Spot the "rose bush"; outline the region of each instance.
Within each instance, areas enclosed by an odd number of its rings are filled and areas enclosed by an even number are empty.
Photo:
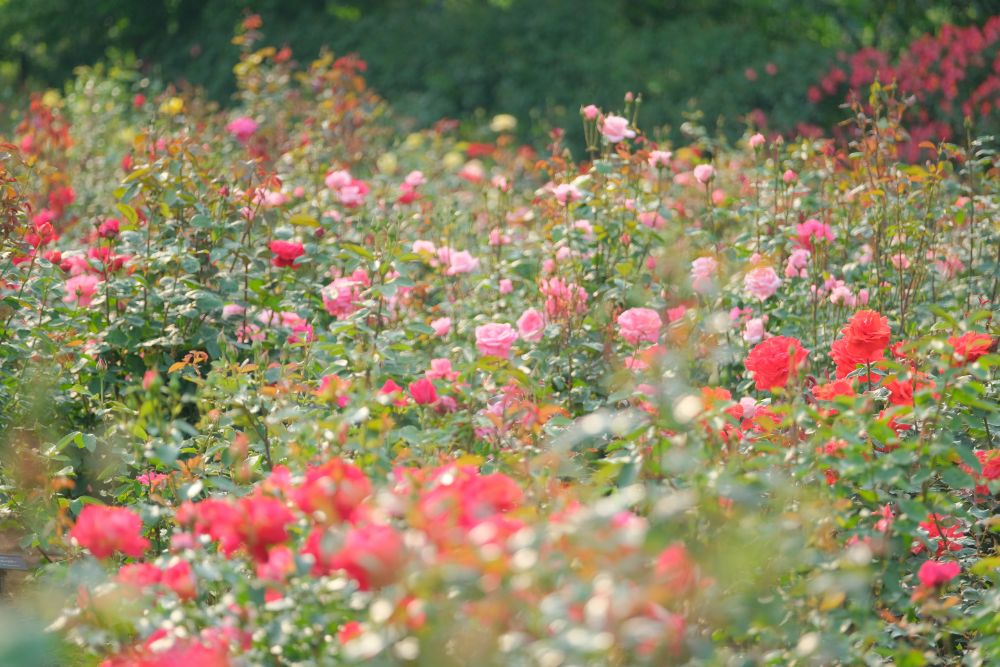
[[[238,96],[231,111],[125,71],[83,71],[65,93],[35,98],[0,170],[0,423],[5,447],[0,467],[1,526],[31,559],[33,583],[17,592],[23,614],[42,619],[50,652],[36,664],[108,665],[537,664],[990,664],[1000,656],[996,499],[1000,488],[997,328],[998,162],[986,143],[932,145],[933,159],[915,166],[895,162],[906,133],[900,103],[878,86],[866,108],[856,108],[854,144],[807,138],[779,142],[754,132],[736,146],[723,145],[692,123],[687,146],[659,145],[635,123],[636,97],[614,112],[580,108],[591,149],[585,162],[572,158],[555,131],[545,152],[516,144],[501,122],[486,141],[465,142],[452,121],[397,136],[389,107],[367,88],[357,59],[328,56],[300,65],[289,48],[260,47],[260,27],[251,17],[239,35]],[[23,643],[0,643],[4,664],[30,664]]]

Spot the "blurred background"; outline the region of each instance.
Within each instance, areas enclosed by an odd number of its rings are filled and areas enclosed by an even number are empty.
[[[700,125],[733,137],[751,124],[779,131],[809,131],[814,127],[828,128],[844,114],[838,107],[859,66],[882,59],[891,64],[924,34],[937,35],[944,26],[981,26],[1000,11],[1000,0],[179,0],[0,0],[0,95],[7,117],[27,90],[61,86],[78,66],[99,62],[126,63],[137,57],[149,77],[201,86],[211,97],[224,103],[232,93],[237,47],[230,42],[235,26],[250,12],[262,16],[266,41],[276,46],[289,45],[299,60],[310,60],[326,45],[338,55],[356,53],[368,63],[367,76],[372,86],[392,103],[398,115],[422,126],[444,117],[467,119],[507,112],[517,117],[522,140],[540,140],[555,125],[576,132],[580,105],[593,102],[606,108],[618,108],[626,91],[642,92],[641,125],[655,124],[674,137],[689,113],[700,110]],[[983,69],[988,73],[994,56],[984,53]],[[952,126],[962,121],[958,112],[945,121]],[[971,76],[966,85],[979,85]]]

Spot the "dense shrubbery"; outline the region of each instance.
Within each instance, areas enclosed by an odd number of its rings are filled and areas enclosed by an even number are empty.
[[[61,657],[48,659],[31,634],[0,643],[4,663],[105,665],[538,664],[990,664],[1000,657],[996,508],[1000,482],[996,315],[1000,272],[996,157],[983,142],[927,145],[933,159],[907,167],[896,160],[908,140],[894,88],[877,84],[855,108],[850,147],[823,139],[771,140],[755,132],[727,146],[693,125],[685,145],[656,144],[634,123],[635,101],[614,113],[582,108],[589,160],[571,156],[556,137],[544,153],[515,143],[510,117],[494,118],[488,142],[460,143],[453,122],[399,136],[387,106],[367,88],[358,59],[328,56],[298,69],[285,49],[259,48],[256,20],[239,35],[238,107],[225,113],[199,96],[155,89],[131,70],[84,70],[65,95],[38,96],[5,150],[0,288],[0,420],[4,441],[0,486],[3,523],[40,565],[20,604],[45,620]]]
[[[275,43],[293,45],[297,56],[309,59],[327,44],[340,53],[355,51],[370,64],[369,79],[400,113],[426,127],[443,117],[467,119],[476,114],[510,113],[520,119],[519,138],[541,145],[551,126],[566,127],[571,146],[580,144],[576,112],[581,99],[608,106],[628,90],[645,93],[640,119],[648,129],[668,125],[671,140],[681,140],[680,126],[697,108],[713,134],[718,126],[732,141],[745,130],[744,114],[776,131],[790,132],[801,122],[827,127],[843,118],[835,103],[807,107],[807,92],[842,54],[880,52],[891,62],[922,34],[936,34],[948,25],[983,25],[997,9],[989,0],[910,0],[896,4],[877,0],[701,0],[697,2],[652,0],[559,0],[540,3],[527,0],[367,0],[363,2],[256,0],[36,0],[0,5],[0,60],[9,64],[0,73],[59,87],[75,66],[135,53],[147,63],[146,72],[171,81],[185,80],[206,88],[211,98],[225,101],[234,90],[228,64],[237,55],[227,36],[250,8],[264,16]],[[960,131],[962,118],[932,118]]]

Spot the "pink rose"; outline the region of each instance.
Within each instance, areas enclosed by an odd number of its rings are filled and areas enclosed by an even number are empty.
[[[232,135],[241,143],[246,143],[259,127],[256,121],[251,118],[244,116],[236,118],[226,125],[226,130]]]
[[[430,325],[436,336],[442,337],[448,334],[450,330],[452,322],[450,318],[444,317],[433,320]]]
[[[706,184],[711,180],[714,174],[714,168],[708,164],[702,164],[696,166],[693,171],[694,178],[701,184]]]
[[[513,290],[513,285],[511,279],[501,279],[499,282],[499,290],[501,294],[510,294]]]
[[[666,219],[654,211],[647,211],[638,214],[638,219],[641,224],[653,229],[660,229],[664,227],[666,223]]]
[[[918,572],[918,578],[922,586],[926,588],[932,588],[944,584],[948,582],[959,574],[961,570],[960,565],[956,562],[944,562],[932,560],[927,560],[920,568]]]
[[[582,193],[574,186],[570,184],[561,184],[554,187],[552,191],[557,201],[564,206],[571,202],[577,201],[582,198]]]
[[[760,133],[756,133],[751,136],[748,142],[751,148],[755,149],[759,148],[765,144],[765,137]]]
[[[531,308],[522,313],[517,323],[519,334],[522,339],[532,342],[537,342],[543,338],[545,327],[544,317],[536,310]]]
[[[622,313],[617,319],[621,336],[628,342],[632,344],[637,344],[642,341],[656,342],[658,340],[662,321],[658,313],[654,310],[647,308],[632,308]]]
[[[482,355],[508,358],[511,347],[518,337],[517,332],[507,323],[490,323],[476,327],[475,331],[477,348]]]
[[[79,274],[68,279],[65,284],[65,289],[67,293],[62,300],[68,304],[76,303],[78,307],[86,307],[90,305],[97,291],[97,286],[100,281],[99,277],[89,274]]]
[[[692,287],[696,292],[704,294],[710,290],[713,283],[713,279],[718,268],[718,264],[714,258],[706,256],[695,259],[692,263],[691,273],[692,283]]]
[[[617,143],[627,138],[633,138],[637,135],[634,131],[629,129],[629,123],[626,118],[612,114],[605,116],[600,132],[611,143]]]
[[[652,168],[664,167],[668,167],[672,154],[670,151],[656,150],[650,152],[648,159],[648,163]]]
[[[462,273],[469,273],[477,269],[479,265],[479,260],[474,257],[467,251],[456,251],[447,247],[438,248],[437,254],[440,261],[447,266],[445,274],[450,276]]]
[[[582,108],[581,112],[585,119],[590,120],[594,120],[599,116],[600,112],[599,108],[595,105],[591,104]]]
[[[763,339],[765,332],[763,318],[754,318],[747,321],[744,331],[742,335],[744,340],[749,343],[758,343]]]
[[[782,282],[772,267],[759,267],[747,273],[744,279],[744,284],[747,291],[756,298],[762,301],[773,295]]]

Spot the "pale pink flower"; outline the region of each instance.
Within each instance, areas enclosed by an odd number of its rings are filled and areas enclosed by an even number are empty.
[[[648,163],[652,168],[664,167],[668,167],[673,154],[669,151],[658,150],[654,150],[650,152],[648,159]]]
[[[428,380],[441,379],[452,381],[461,375],[453,369],[450,360],[446,358],[437,358],[430,361],[430,369],[425,372],[425,376]]]
[[[746,342],[754,344],[759,342],[764,338],[765,332],[764,322],[763,318],[754,318],[747,321],[742,336]]]
[[[632,308],[621,313],[617,319],[620,334],[628,343],[637,344],[642,341],[657,342],[663,321],[655,310],[647,308]]]
[[[744,279],[744,285],[747,291],[756,298],[763,301],[773,295],[781,284],[781,280],[772,267],[765,266],[754,269],[747,273]]]
[[[513,285],[511,279],[501,279],[499,282],[499,292],[502,294],[510,294],[513,290]]]
[[[608,114],[604,119],[600,129],[602,135],[611,143],[617,143],[627,138],[633,138],[637,135],[633,130],[629,129],[629,123],[626,118],[612,114]]]
[[[411,188],[415,188],[426,183],[426,179],[423,173],[417,169],[408,173],[404,180],[404,183]]]
[[[755,149],[759,148],[765,144],[765,138],[763,134],[759,133],[756,133],[750,137],[748,142],[751,148]]]
[[[590,104],[582,107],[581,112],[585,119],[589,120],[593,120],[597,118],[600,113],[600,109],[596,105]]]
[[[544,319],[538,311],[531,307],[523,312],[517,321],[518,330],[520,338],[530,342],[538,342],[544,336],[545,324]]]
[[[448,334],[451,328],[452,320],[446,316],[432,321],[430,325],[437,337],[442,337]]]
[[[479,260],[466,251],[456,251],[448,247],[442,247],[437,250],[438,259],[447,267],[445,273],[450,276],[465,273],[469,273],[475,270],[479,267]]]
[[[592,236],[594,231],[592,225],[589,220],[584,219],[581,219],[574,221],[573,226],[576,229],[581,231],[588,238]]]
[[[412,245],[412,251],[417,254],[426,255],[435,255],[437,252],[437,248],[433,242],[425,240],[415,240]]]
[[[518,337],[518,333],[507,323],[490,323],[476,327],[475,332],[477,348],[481,354],[488,356],[495,356],[505,358],[509,356],[511,347]]]
[[[582,198],[582,194],[578,188],[570,184],[560,184],[552,188],[553,194],[558,202],[563,205],[580,200]]]
[[[352,183],[353,179],[350,173],[345,170],[339,170],[329,173],[325,178],[325,183],[328,188],[332,190],[338,190],[342,188],[347,187]]]
[[[894,267],[899,270],[906,270],[911,266],[911,262],[905,254],[900,252],[898,253],[894,253],[890,255],[890,260]]]
[[[692,283],[692,287],[695,291],[703,294],[711,290],[714,277],[718,268],[718,262],[712,257],[706,256],[695,259],[692,263],[691,273]]]
[[[787,261],[784,273],[786,278],[792,278],[797,277],[806,278],[808,275],[807,267],[810,259],[810,251],[804,248],[795,248],[791,253]]]
[[[640,223],[647,227],[654,229],[660,229],[664,227],[667,221],[655,211],[647,211],[638,214],[638,219]]]
[[[695,167],[693,171],[694,178],[701,184],[705,184],[709,182],[714,175],[714,168],[708,164],[700,164]]]
[[[246,310],[243,306],[236,304],[227,304],[223,306],[222,313],[224,319],[243,315]]]
[[[494,247],[506,245],[510,245],[512,238],[508,235],[503,233],[498,229],[494,229],[490,231],[489,240],[489,245]]]
[[[797,181],[798,177],[796,173],[793,170],[789,169],[784,172],[782,177],[783,181],[787,184],[791,184]]]
[[[481,162],[477,160],[471,160],[462,167],[458,173],[459,177],[471,183],[477,184],[483,181],[485,177],[485,170]]]

